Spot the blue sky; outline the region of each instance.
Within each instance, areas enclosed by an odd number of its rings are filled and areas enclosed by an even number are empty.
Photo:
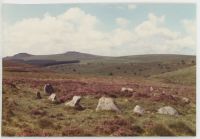
[[[171,28],[177,30],[183,30],[177,22],[180,22],[180,20],[185,19],[193,19],[193,21],[196,17],[196,5],[194,4],[136,4],[137,6],[138,7],[133,10],[129,10],[126,8],[128,4],[119,4],[115,3],[117,4],[30,4],[24,4],[20,5],[12,4],[7,4],[3,5],[3,16],[7,22],[12,24],[13,23],[17,21],[19,21],[25,18],[34,17],[42,17],[45,13],[49,13],[51,15],[55,16],[60,14],[64,12],[68,9],[72,7],[79,7],[85,11],[91,14],[96,16],[106,23],[107,30],[108,29],[115,28],[114,23],[114,19],[119,16],[121,16],[129,19],[132,20],[135,25],[139,23],[147,18],[146,16],[149,12],[154,13],[159,16],[161,15],[165,15],[167,19],[166,21],[166,25]],[[118,7],[124,7],[123,9],[121,8],[115,8]]]
[[[167,34],[165,30],[169,30],[174,33],[174,32],[181,33],[188,35],[188,28],[191,28],[196,20],[196,4],[152,4],[154,3],[148,4],[135,4],[132,8],[128,8],[128,5],[133,5],[128,3],[120,4],[110,4],[105,4],[35,4],[27,5],[29,4],[23,5],[17,4],[5,4],[1,7],[3,7],[3,14],[4,22],[6,25],[11,27],[18,23],[22,22],[24,20],[36,18],[43,20],[44,16],[47,12],[51,17],[56,17],[63,14],[70,9],[75,7],[79,9],[85,13],[95,17],[101,21],[101,25],[97,27],[105,33],[115,32],[116,29],[120,30],[119,25],[115,23],[117,18],[122,18],[127,20],[129,24],[126,25],[126,30],[121,31],[127,31],[133,29],[131,28],[136,28],[146,21],[150,20],[149,14],[153,14],[158,22],[161,22],[159,18],[164,17],[164,22],[162,22],[162,28],[161,29],[159,23],[155,23],[155,25],[151,25],[157,32],[157,34],[155,32],[154,37],[157,35],[164,30],[165,34]],[[188,54],[194,54],[196,49],[194,45],[193,48],[189,47],[182,46],[181,49],[183,50],[175,51],[173,53],[180,53],[187,54],[186,50],[190,50]],[[131,43],[128,40],[127,42],[121,41],[125,43],[120,43],[118,47],[112,46],[108,47],[109,49],[115,47],[115,50],[124,46]],[[184,23],[188,25],[187,30],[183,24],[183,20],[187,20]],[[185,36],[184,40],[191,40],[196,38],[187,38]],[[131,46],[127,46],[127,50],[130,50]],[[27,44],[27,47],[33,47],[30,44]],[[94,51],[88,50],[84,50],[87,52],[92,52]],[[128,52],[123,54],[133,54]],[[10,51],[8,54],[15,53]],[[118,52],[114,55],[120,55]],[[155,53],[159,53],[160,52],[152,51]],[[139,45],[136,49],[140,49]],[[105,53],[103,51],[99,54]],[[138,51],[139,54],[143,52]],[[152,36],[149,36],[149,40]],[[144,53],[148,53],[145,50]],[[120,49],[117,51],[122,51]],[[139,38],[140,40],[143,38]],[[111,53],[107,53],[108,55]],[[138,43],[141,44],[141,42]],[[68,48],[65,49],[68,50]],[[98,53],[99,52],[93,52]]]

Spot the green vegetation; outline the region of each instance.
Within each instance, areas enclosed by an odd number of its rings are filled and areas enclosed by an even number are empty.
[[[196,83],[196,66],[192,66],[192,67],[185,68],[177,70],[178,71],[168,72],[163,74],[152,76],[152,78],[160,79],[161,80],[168,83],[173,83],[187,85],[195,85]]]
[[[4,61],[3,84],[3,90],[2,135],[5,136],[194,136],[196,133],[196,96],[195,92],[196,74],[195,57],[191,56],[169,55],[154,55],[132,56],[114,58],[106,57],[99,57],[90,55],[89,61],[87,55],[80,55],[85,59],[78,64],[71,64],[57,65],[46,67],[37,67],[19,63]],[[46,83],[52,84],[59,98],[63,98],[63,102],[68,101],[75,95],[82,95],[81,105],[85,106],[83,110],[78,110],[67,107],[62,103],[53,103],[48,100],[48,96],[43,93],[43,88]],[[104,95],[111,96],[114,98],[117,105],[122,112],[118,113],[107,111],[95,111],[99,98]],[[180,115],[176,117],[175,116],[163,115],[157,113],[158,108],[169,105],[178,111]],[[133,113],[133,109],[137,104],[145,108],[145,114],[141,116]],[[134,90],[132,93],[124,92],[120,92],[121,87],[130,87]],[[53,55],[48,58],[55,57],[59,59],[66,58],[70,54],[63,54],[61,55]],[[190,100],[190,104],[186,104],[181,101],[182,97],[186,97]],[[41,92],[42,99],[36,99],[36,91]],[[24,54],[19,56],[25,58],[36,57],[31,55]],[[152,92],[149,91],[150,85],[154,88]],[[46,56],[40,56],[39,58],[46,58]]]
[[[23,88],[23,91],[19,90],[14,93],[8,88],[4,88],[5,92],[3,96],[4,107],[3,116],[3,128],[2,132],[3,136],[29,135],[32,136],[46,136],[50,135],[57,136],[139,136],[153,136],[161,136],[184,135],[195,135],[195,121],[192,122],[190,118],[195,119],[195,108],[182,107],[178,105],[174,105],[174,107],[183,112],[183,115],[175,118],[171,116],[160,115],[155,113],[146,114],[142,116],[135,115],[133,112],[133,108],[138,104],[142,106],[147,110],[152,112],[156,111],[158,107],[165,105],[161,102],[157,103],[141,100],[137,100],[130,98],[122,97],[124,98],[116,98],[116,102],[118,106],[122,111],[122,113],[108,112],[109,111],[96,112],[95,109],[97,105],[98,99],[91,96],[85,96],[81,102],[81,104],[87,109],[80,111],[78,111],[72,108],[65,107],[63,103],[61,104],[54,104],[47,100],[47,96],[42,95],[43,99],[39,100],[35,98],[34,90],[30,88]],[[189,111],[190,115],[184,115],[188,113]],[[4,111],[8,109],[10,111]],[[147,126],[153,126],[150,128]],[[11,105],[6,105],[9,103]]]

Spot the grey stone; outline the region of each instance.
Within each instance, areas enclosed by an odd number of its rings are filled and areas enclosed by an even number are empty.
[[[150,92],[152,92],[154,90],[152,86],[150,88]]]
[[[50,95],[48,99],[52,101],[53,102],[57,102],[58,101],[55,93],[54,93]]]
[[[184,103],[189,104],[190,102],[189,98],[183,97],[182,100]]]
[[[41,99],[42,98],[40,92],[36,92],[36,97],[37,99]]]
[[[145,111],[144,108],[140,107],[142,106],[136,105],[133,111],[135,113],[141,115],[143,115]]]
[[[170,106],[166,106],[164,107],[163,107],[159,109],[158,110],[159,115],[160,114],[164,114],[169,115],[178,116],[179,114],[177,111],[177,110]]]
[[[98,102],[98,104],[96,110],[96,111],[105,110],[112,111],[121,112],[117,106],[115,104],[113,99],[109,97],[101,97]]]
[[[45,94],[52,95],[50,94],[54,93],[54,90],[51,84],[45,84],[44,89]]]
[[[82,97],[80,96],[74,96],[72,100],[70,102],[66,102],[65,105],[71,107],[78,109],[83,109],[83,106],[80,105],[80,102]]]
[[[126,87],[122,87],[121,90],[121,92],[133,92],[133,89],[131,88]]]

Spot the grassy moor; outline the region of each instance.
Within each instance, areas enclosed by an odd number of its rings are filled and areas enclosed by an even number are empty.
[[[63,54],[49,55],[34,55],[23,53],[18,54],[11,57],[5,57],[3,60],[3,91],[2,99],[3,103],[2,122],[2,135],[5,136],[192,136],[196,135],[196,56],[184,55],[169,55],[165,54],[124,56],[120,57],[108,57],[76,52],[68,52]],[[100,98],[111,98],[114,104],[120,111],[104,110],[97,110],[97,105],[100,106]],[[49,99],[49,95],[44,90],[45,84],[50,84],[56,97]],[[75,105],[73,107],[65,106],[68,101],[70,106]],[[81,96],[81,100],[77,97],[73,98],[75,96]],[[76,99],[78,99],[76,103],[72,102]]]

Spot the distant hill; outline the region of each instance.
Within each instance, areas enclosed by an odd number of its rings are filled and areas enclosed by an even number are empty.
[[[164,54],[159,54],[137,55],[125,56],[115,57],[101,56],[71,51],[62,54],[46,55],[33,55],[25,53],[20,53],[6,59],[19,62],[30,65],[43,66],[55,71],[64,73],[69,74],[73,73],[84,74],[102,75],[117,76],[131,76],[135,77],[136,76],[149,77],[153,75],[164,74],[162,73],[172,72],[181,69],[196,65],[196,56],[186,55]],[[6,61],[4,58],[3,63],[6,63]]]
[[[31,54],[25,53],[19,53],[15,55],[11,58],[18,59],[26,58],[32,56]]]
[[[33,56],[33,55],[26,53],[19,53],[17,54],[16,54],[12,56],[5,57],[4,60],[11,60],[9,59],[19,60],[24,59],[28,57]]]
[[[27,61],[34,60],[44,60],[49,61],[47,60],[56,61],[77,61],[77,60],[81,62],[79,63],[85,63],[89,62],[96,63],[103,63],[101,62],[108,63],[140,63],[159,62],[180,61],[181,60],[195,60],[196,56],[186,55],[165,54],[156,54],[140,55],[122,56],[118,57],[104,56],[95,55],[84,53],[77,52],[73,51],[71,51],[61,54],[43,55],[33,55],[25,53],[20,53],[10,57],[6,57],[5,59],[14,59]]]
[[[43,55],[32,55],[25,53],[20,53],[10,57],[6,57],[6,59],[20,59],[25,61],[32,60],[48,60],[63,61],[80,60],[86,60],[101,59],[106,57],[100,56],[89,54],[83,53],[72,51],[70,51],[62,54]]]
[[[125,61],[131,62],[131,61],[135,63],[143,63],[158,62],[163,62],[161,63],[166,62],[175,61],[186,60],[190,60],[188,59],[193,60],[191,59],[195,60],[196,56],[189,55],[185,55],[171,54],[148,54],[144,55],[139,55],[125,56],[115,58],[117,59],[123,59]]]

